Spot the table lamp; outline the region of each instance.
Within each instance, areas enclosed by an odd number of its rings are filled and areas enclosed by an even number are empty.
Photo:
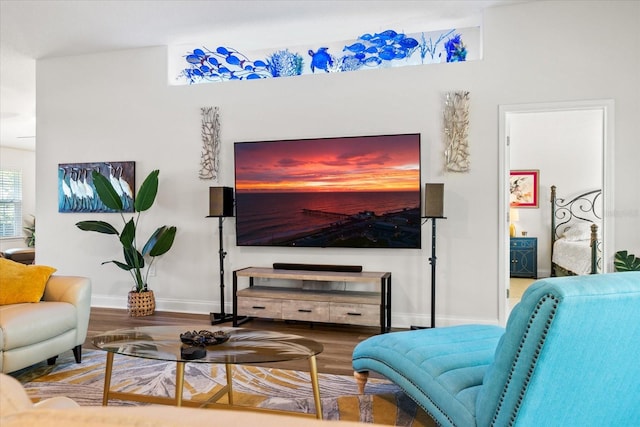
[[[519,212],[516,208],[511,208],[510,211],[509,215],[510,223],[510,237],[516,237],[516,229],[515,222],[519,221]]]

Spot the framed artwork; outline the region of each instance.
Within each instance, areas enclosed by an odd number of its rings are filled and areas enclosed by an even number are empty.
[[[58,212],[114,212],[103,204],[99,198],[93,184],[92,172],[96,171],[103,175],[109,180],[121,199],[125,212],[134,212],[135,164],[134,160],[124,162],[67,163],[58,165]]]
[[[539,170],[510,170],[510,180],[509,184],[510,190],[510,206],[518,208],[539,208]]]

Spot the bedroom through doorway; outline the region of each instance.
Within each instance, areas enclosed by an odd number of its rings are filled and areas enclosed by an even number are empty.
[[[505,323],[513,303],[536,278],[550,277],[552,271],[551,248],[551,186],[557,186],[558,197],[570,198],[587,190],[602,189],[602,202],[599,207],[602,223],[599,232],[601,241],[602,271],[610,271],[607,259],[612,247],[613,219],[604,215],[612,209],[612,192],[607,192],[607,184],[611,182],[613,134],[613,101],[601,100],[500,106],[500,160],[502,171],[500,183],[502,190],[499,200],[499,210],[505,214],[500,217],[500,268],[502,272],[499,288],[499,307],[501,323]],[[510,171],[536,171],[538,179],[535,205],[517,208],[517,222],[510,221],[510,192]],[[514,262],[519,262],[511,247],[526,243],[536,247],[531,249],[535,255],[535,266],[531,274],[516,274],[512,277]],[[510,237],[510,222],[516,227],[515,241]],[[529,280],[513,280],[521,278]]]

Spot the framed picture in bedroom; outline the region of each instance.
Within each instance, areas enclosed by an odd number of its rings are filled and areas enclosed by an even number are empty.
[[[510,206],[518,208],[539,208],[539,170],[510,170],[510,180],[509,184],[510,190]]]

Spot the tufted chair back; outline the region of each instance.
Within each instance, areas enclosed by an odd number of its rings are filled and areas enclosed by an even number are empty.
[[[476,418],[478,426],[518,426],[639,425],[640,419],[640,272],[630,272],[539,280],[527,290],[509,318],[506,330],[497,347],[494,360],[487,370],[476,403]]]

